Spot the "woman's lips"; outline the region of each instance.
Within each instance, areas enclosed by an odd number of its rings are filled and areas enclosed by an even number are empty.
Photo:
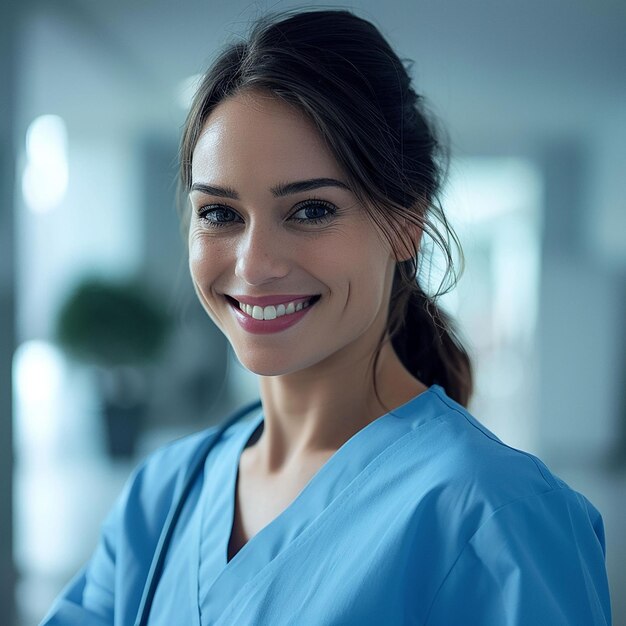
[[[239,323],[246,331],[256,334],[263,334],[279,332],[292,326],[302,319],[319,300],[321,296],[290,296],[269,296],[262,298],[242,298],[248,302],[242,302],[230,296],[225,296]],[[262,301],[267,302],[272,299],[274,303],[263,305],[249,303]]]

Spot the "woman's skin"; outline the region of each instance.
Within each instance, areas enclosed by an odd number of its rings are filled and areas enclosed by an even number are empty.
[[[276,196],[272,188],[297,181],[324,178],[346,183],[346,177],[311,122],[290,105],[265,92],[241,93],[224,101],[210,114],[193,153],[191,202],[192,212],[189,234],[190,269],[196,293],[209,316],[227,336],[240,362],[259,376],[265,423],[259,438],[246,448],[240,462],[240,489],[246,479],[250,494],[273,493],[275,506],[263,503],[265,513],[247,526],[259,528],[284,509],[328,457],[364,426],[427,389],[406,370],[387,341],[383,347],[377,369],[378,390],[384,406],[377,400],[372,383],[372,358],[385,325],[396,257],[350,190],[332,185]],[[245,329],[237,319],[243,314],[225,296],[287,295],[321,296],[297,323],[279,332],[258,335]],[[207,186],[235,191],[237,198],[223,196]]]

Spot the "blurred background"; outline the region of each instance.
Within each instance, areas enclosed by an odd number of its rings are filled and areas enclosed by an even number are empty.
[[[236,363],[225,341],[194,300],[175,205],[176,153],[180,130],[197,79],[220,47],[246,31],[249,22],[266,11],[300,6],[294,2],[165,0],[58,0],[53,2],[4,0],[0,7],[0,620],[6,626],[37,624],[58,592],[95,548],[99,525],[135,464],[158,445],[218,422],[231,408],[256,395],[256,381]],[[390,4],[364,0],[342,5],[375,22],[402,56],[412,59],[415,84],[449,133],[453,159],[443,204],[463,243],[467,267],[459,286],[441,301],[456,317],[477,365],[477,390],[470,409],[502,440],[536,454],[600,510],[604,518],[615,624],[626,624],[626,168],[626,4],[620,0],[528,0],[519,3],[485,0],[396,0]]]

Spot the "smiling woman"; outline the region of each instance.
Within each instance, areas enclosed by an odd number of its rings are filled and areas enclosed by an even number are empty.
[[[345,174],[309,119],[295,107],[265,92],[247,91],[227,98],[212,111],[198,138],[192,157],[191,218],[189,233],[190,269],[196,291],[209,315],[228,338],[242,364],[261,376],[280,376],[298,372],[315,380],[342,380],[344,384],[364,390],[363,377],[370,365],[364,357],[371,355],[384,331],[395,263],[394,253],[344,179]],[[389,351],[387,367],[405,369],[395,355]],[[300,392],[300,401],[313,407],[315,394],[308,399]],[[402,404],[393,398],[391,406]]]
[[[602,517],[591,503],[556,476],[536,457],[505,445],[466,410],[472,389],[471,363],[449,320],[417,281],[424,233],[442,247],[454,277],[449,241],[457,242],[437,201],[445,164],[438,141],[402,62],[372,24],[346,11],[312,11],[259,20],[246,41],[227,48],[206,73],[191,107],[181,142],[181,187],[193,285],[203,308],[228,339],[242,365],[259,375],[261,402],[244,408],[224,424],[168,445],[149,457],[137,470],[104,525],[98,550],[53,606],[46,624],[393,624],[448,625],[610,624]]]

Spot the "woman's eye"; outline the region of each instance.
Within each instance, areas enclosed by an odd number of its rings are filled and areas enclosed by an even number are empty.
[[[336,209],[332,204],[315,200],[314,202],[309,202],[301,206],[296,212],[292,214],[291,219],[296,221],[296,222],[308,224],[315,224],[327,221],[335,215]]]
[[[218,206],[216,207],[205,207],[199,212],[199,216],[204,222],[209,224],[212,227],[221,227],[230,224],[239,220],[239,217],[231,208]]]

